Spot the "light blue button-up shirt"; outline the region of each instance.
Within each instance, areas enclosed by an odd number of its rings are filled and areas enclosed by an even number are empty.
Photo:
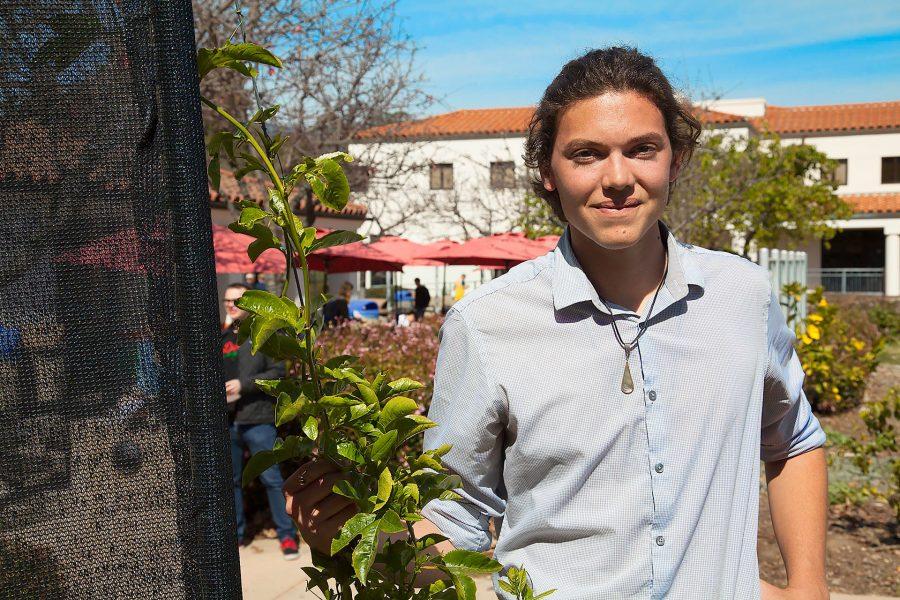
[[[826,439],[802,391],[803,372],[793,347],[794,338],[771,291],[766,271],[745,259],[680,243],[663,227],[670,264],[646,331],[629,360],[635,388],[631,395],[621,392],[625,355],[614,336],[610,320],[615,319],[625,341],[633,339],[644,316],[613,304],[608,312],[575,258],[567,233],[553,252],[513,268],[507,274],[475,290],[453,306],[443,325],[430,417],[439,425],[426,433],[425,447],[453,444],[443,462],[463,479],[462,502],[433,501],[423,511],[457,547],[483,551],[490,547],[489,518],[494,516],[501,526],[494,556],[505,565],[525,565],[538,591],[555,588],[554,600],[621,598],[750,599],[760,597],[756,551],[760,462],[787,458],[823,445]]]

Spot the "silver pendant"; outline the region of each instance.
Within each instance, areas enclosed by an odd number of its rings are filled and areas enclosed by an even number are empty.
[[[634,390],[634,384],[630,369],[629,363],[630,349],[626,349],[625,354],[625,365],[621,385],[621,391],[625,394],[631,394]]]

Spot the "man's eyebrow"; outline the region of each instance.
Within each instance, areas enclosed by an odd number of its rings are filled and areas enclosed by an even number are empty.
[[[607,145],[599,141],[582,138],[577,138],[568,142],[563,148],[563,152],[568,152],[577,148],[590,147],[595,147],[606,148]],[[641,143],[653,142],[659,144],[664,144],[664,137],[656,132],[649,132],[632,138],[626,142],[626,146],[632,146]]]

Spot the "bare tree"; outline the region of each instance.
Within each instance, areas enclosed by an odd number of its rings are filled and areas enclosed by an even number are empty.
[[[193,0],[199,45],[220,45],[227,40],[241,41],[243,31],[251,41],[270,47],[284,61],[284,68],[262,71],[256,83],[263,103],[280,103],[280,113],[267,124],[271,134],[286,137],[282,152],[286,167],[303,155],[314,156],[337,150],[346,151],[362,132],[380,126],[409,120],[427,110],[435,100],[424,91],[424,80],[415,67],[416,46],[399,24],[395,2],[372,2],[365,0],[242,0],[238,5],[244,29],[237,28],[236,2],[230,0]],[[402,179],[405,173],[420,168],[409,160],[411,145],[384,144],[371,137],[362,154],[347,170],[352,189],[364,195],[370,176],[383,181]],[[253,91],[243,87],[223,69],[220,79],[209,78],[210,95],[221,100],[225,93],[225,105],[245,115],[254,110]],[[304,215],[310,224],[315,218],[311,192],[307,189]],[[401,224],[385,223],[391,229]],[[375,207],[374,214],[385,213]]]

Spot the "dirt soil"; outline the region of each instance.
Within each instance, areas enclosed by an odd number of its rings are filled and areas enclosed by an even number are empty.
[[[831,591],[858,594],[877,594],[900,597],[900,528],[893,511],[887,504],[873,501],[861,506],[830,506],[827,546],[827,574]],[[762,490],[760,500],[760,511],[758,549],[761,577],[781,586],[786,582],[782,559],[774,538],[766,495]],[[889,387],[900,385],[900,365],[884,364],[870,377],[866,392],[866,401],[883,396]],[[855,409],[838,415],[818,416],[823,427],[849,435],[859,436],[865,432],[865,427]]]

